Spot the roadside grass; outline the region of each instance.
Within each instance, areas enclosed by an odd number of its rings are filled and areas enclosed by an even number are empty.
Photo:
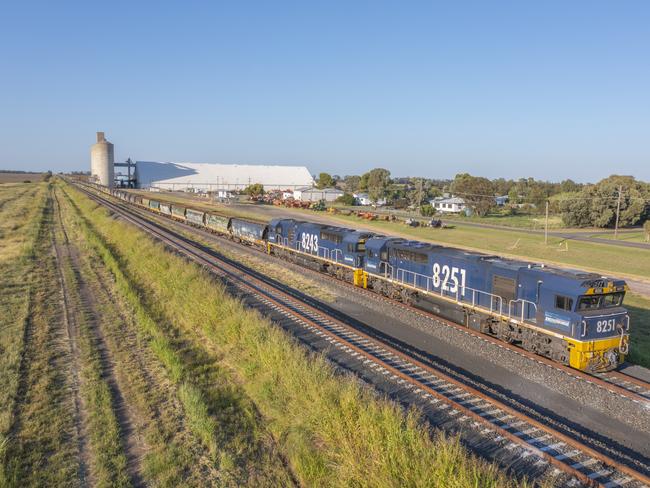
[[[134,228],[112,218],[107,210],[98,207],[74,189],[68,191],[82,213],[120,261],[109,267],[118,276],[121,268],[128,271],[144,297],[158,306],[160,315],[190,337],[194,333],[220,364],[226,376],[232,376],[250,399],[251,416],[256,408],[266,424],[256,435],[263,435],[267,429],[279,445],[300,485],[315,486],[518,486],[522,485],[509,479],[494,465],[486,463],[467,453],[457,439],[431,432],[416,411],[405,412],[392,402],[380,398],[353,378],[339,375],[322,356],[309,354],[277,327],[227,294],[223,286],[204,270],[169,252]],[[105,253],[101,256],[109,264],[114,255]]]
[[[33,193],[24,191],[24,185],[12,185],[11,194],[2,193],[2,201],[16,197],[11,206],[4,204],[0,210],[0,311],[0,389],[0,487],[9,484],[10,475],[7,465],[11,440],[10,433],[13,424],[20,376],[20,367],[24,349],[25,330],[30,312],[30,302],[33,295],[33,287],[32,283],[35,257],[35,245],[42,225],[46,193],[44,185],[40,185]]]
[[[628,293],[625,298],[625,306],[628,310],[630,314],[630,325],[631,335],[630,354],[627,361],[649,368],[650,368],[650,299],[636,295]]]
[[[94,224],[83,220],[82,227],[85,237],[96,250],[115,278],[118,290],[134,310],[138,324],[148,336],[151,349],[164,366],[170,379],[176,387],[176,394],[182,405],[187,424],[206,449],[212,462],[211,468],[218,471],[219,484],[234,485],[246,484],[276,486],[291,484],[291,479],[283,464],[276,447],[267,437],[251,402],[228,382],[228,373],[200,348],[185,339],[172,321],[158,313],[155,299],[148,298],[139,283],[135,282],[128,271],[129,264],[123,261],[95,230]]]
[[[543,214],[534,214],[506,215],[499,213],[491,213],[484,217],[437,214],[435,218],[441,218],[443,221],[481,223],[524,229],[543,230],[545,227],[545,218]],[[567,229],[559,215],[549,215],[549,229]]]
[[[618,234],[616,240],[623,242],[635,242],[648,243],[648,241],[645,232],[641,231],[636,232],[623,232]],[[606,239],[615,240],[614,233],[596,233],[591,235],[591,237]]]
[[[36,239],[30,253],[34,270],[29,281],[32,289],[29,311],[24,324],[22,352],[18,369],[18,385],[13,395],[10,441],[7,445],[2,466],[2,484],[9,486],[71,486],[77,483],[79,468],[78,448],[74,420],[74,408],[70,394],[68,357],[66,353],[67,340],[61,326],[62,321],[60,297],[55,264],[52,252],[52,204],[48,193]],[[31,208],[34,202],[30,201],[26,205]]]

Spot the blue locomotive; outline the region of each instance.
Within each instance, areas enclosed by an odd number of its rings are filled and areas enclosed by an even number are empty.
[[[624,281],[576,270],[561,269],[528,262],[339,227],[292,219],[274,219],[269,224],[221,216],[137,196],[133,198],[128,193],[115,191],[116,196],[158,212],[168,214],[171,205],[171,216],[228,236],[238,241],[257,246],[269,253],[400,301],[432,312],[455,322],[583,371],[596,372],[611,370],[623,362],[629,347],[629,316],[622,304],[627,287]]]
[[[268,251],[335,276],[394,299],[419,307],[476,330],[496,337],[580,370],[593,372],[611,370],[621,363],[628,351],[629,337],[629,317],[622,304],[627,285],[622,281],[576,270],[568,270],[431,244],[291,219],[276,219],[269,224]]]

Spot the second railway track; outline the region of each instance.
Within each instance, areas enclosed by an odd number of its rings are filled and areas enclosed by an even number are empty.
[[[610,487],[619,486],[650,486],[650,478],[641,470],[625,465],[475,389],[369,335],[362,332],[310,305],[271,281],[254,276],[204,250],[190,240],[142,217],[132,210],[116,204],[101,196],[87,192],[89,196],[190,259],[209,269],[245,295],[252,306],[262,309],[281,325],[290,330],[314,349],[327,351],[331,359],[370,382],[383,385],[381,389],[403,402],[418,405],[433,423],[454,431],[462,431],[465,442],[473,448],[511,468],[518,474],[539,478],[557,477],[556,484],[579,484]]]

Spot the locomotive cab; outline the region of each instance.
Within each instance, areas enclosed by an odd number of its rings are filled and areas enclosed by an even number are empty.
[[[548,270],[552,272],[539,285],[538,319],[546,327],[564,335],[569,351],[569,363],[572,367],[585,371],[594,372],[611,370],[621,364],[628,351],[629,337],[629,315],[622,305],[626,287],[625,281],[610,279],[570,270]]]

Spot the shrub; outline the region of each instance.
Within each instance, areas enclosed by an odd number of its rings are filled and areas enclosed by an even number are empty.
[[[356,201],[355,197],[351,194],[347,193],[344,193],[344,194],[336,199],[336,202],[341,204],[350,206],[355,205]]]

